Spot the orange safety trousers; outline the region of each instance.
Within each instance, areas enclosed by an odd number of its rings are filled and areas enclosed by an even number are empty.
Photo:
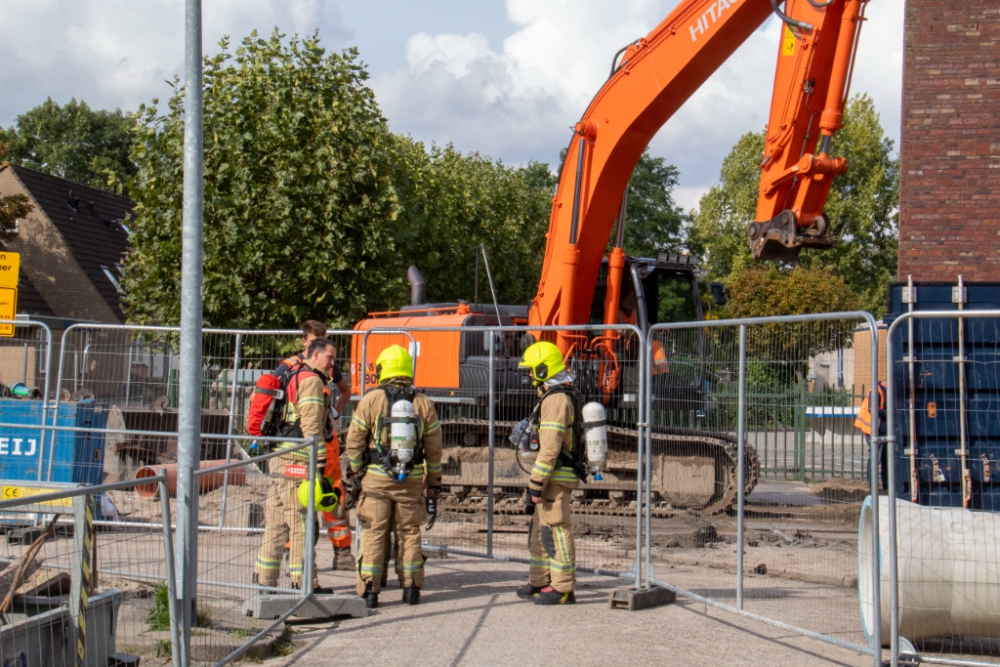
[[[327,441],[326,446],[327,457],[323,475],[332,479],[334,487],[338,490],[341,499],[345,499],[342,477],[342,466],[338,433],[335,432],[331,440]],[[324,512],[323,517],[327,527],[327,535],[335,548],[346,548],[350,549],[352,540],[348,520],[348,512],[343,513],[344,517],[339,519],[329,512]]]

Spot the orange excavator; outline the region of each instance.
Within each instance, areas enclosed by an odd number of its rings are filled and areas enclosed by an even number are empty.
[[[621,49],[613,58],[610,75],[575,126],[553,197],[544,261],[537,295],[528,307],[484,304],[473,303],[427,304],[420,272],[411,266],[412,304],[398,311],[370,314],[355,329],[429,329],[406,336],[373,333],[352,343],[352,385],[355,392],[372,383],[374,358],[388,344],[409,344],[418,358],[415,382],[442,407],[446,448],[445,482],[458,504],[479,498],[486,487],[486,395],[491,367],[501,430],[519,421],[532,394],[515,366],[521,350],[539,337],[557,342],[590,395],[601,396],[609,414],[609,454],[604,482],[579,490],[577,501],[599,513],[625,506],[635,485],[635,416],[638,343],[617,330],[486,334],[461,329],[486,325],[634,325],[644,330],[657,322],[701,320],[703,304],[698,285],[700,272],[691,256],[661,253],[655,258],[626,258],[623,247],[629,177],[651,139],[680,107],[772,14],[782,21],[771,109],[766,133],[756,218],[747,230],[752,254],[759,260],[795,261],[803,248],[828,249],[834,244],[824,207],[834,178],[847,170],[845,159],[829,155],[832,137],[840,129],[867,0],[683,0],[652,32]],[[690,428],[711,406],[711,384],[703,364],[704,338],[686,346],[654,349],[654,413],[650,417],[657,454],[653,466],[653,488],[665,512],[683,508],[708,514],[726,510],[735,498],[736,447],[729,432]],[[520,494],[528,478],[519,472],[513,449],[508,463],[497,450],[496,498]],[[755,485],[759,466],[754,450],[747,448],[748,492]],[[670,369],[668,386],[655,381],[659,366]],[[718,303],[724,293],[715,283],[710,288]],[[493,347],[492,368],[486,351]]]

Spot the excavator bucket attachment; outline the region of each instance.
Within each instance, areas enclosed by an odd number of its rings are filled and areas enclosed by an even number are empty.
[[[748,230],[752,255],[758,261],[772,260],[795,263],[802,248],[823,250],[830,249],[835,245],[835,241],[829,234],[829,224],[825,215],[816,219],[812,225],[804,229],[797,227],[794,213],[786,210],[777,217],[765,222],[751,224]]]

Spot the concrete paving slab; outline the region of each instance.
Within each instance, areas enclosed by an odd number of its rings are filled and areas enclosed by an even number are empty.
[[[363,619],[350,619],[327,625],[294,627],[293,655],[267,662],[279,667],[361,666],[440,665],[449,667],[510,666],[517,667],[673,665],[698,666],[738,665],[751,667],[776,665],[864,667],[873,664],[873,658],[740,617],[679,597],[673,605],[633,613],[608,608],[609,592],[622,586],[622,580],[580,574],[576,606],[542,607],[517,599],[514,589],[526,580],[526,567],[515,564],[461,557],[428,562],[426,584],[418,607],[402,604],[401,591],[393,582],[381,595],[379,608]],[[333,585],[339,593],[353,586],[352,573],[320,571],[321,585]]]

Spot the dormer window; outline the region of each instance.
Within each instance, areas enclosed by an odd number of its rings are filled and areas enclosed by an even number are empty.
[[[124,293],[119,282],[115,277],[109,267],[105,265],[101,265],[100,267],[108,279],[114,287],[119,293]]]

